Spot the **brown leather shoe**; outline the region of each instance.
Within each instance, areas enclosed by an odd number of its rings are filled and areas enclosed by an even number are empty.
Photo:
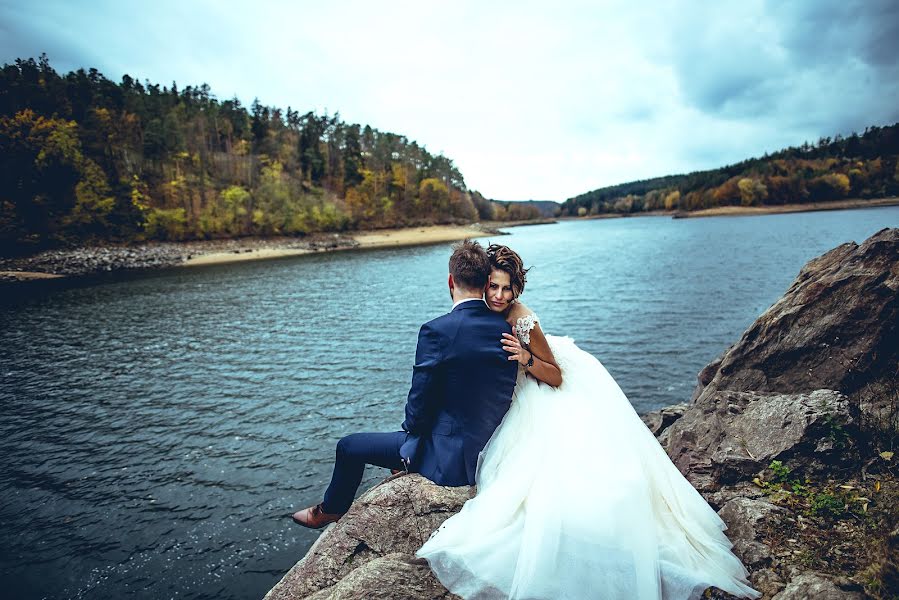
[[[314,529],[319,529],[331,523],[338,521],[345,513],[325,513],[322,508],[322,503],[311,507],[307,508],[297,512],[292,515],[293,521],[302,526]]]

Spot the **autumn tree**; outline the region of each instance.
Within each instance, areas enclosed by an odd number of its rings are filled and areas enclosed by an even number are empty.
[[[96,162],[84,156],[76,122],[39,116],[26,109],[12,117],[0,116],[0,154],[4,159],[0,164],[0,192],[4,211],[0,223],[0,243],[7,252],[12,251],[16,245],[39,246],[51,241],[66,241],[76,238],[86,239],[121,235],[127,227],[135,227],[142,217],[135,206],[124,207],[123,213],[130,218],[116,224],[109,218],[118,203],[112,194],[105,174]]]
[[[39,60],[21,59],[0,68],[0,117],[3,121],[3,163],[0,167],[0,241],[3,253],[49,245],[107,239],[188,239],[242,235],[301,235],[313,231],[336,231],[351,227],[375,227],[442,222],[467,222],[490,217],[492,203],[469,192],[461,173],[449,157],[428,152],[425,147],[399,134],[380,131],[370,126],[343,122],[339,116],[268,106],[256,98],[247,108],[236,98],[219,102],[208,85],[166,86],[125,75],[117,84],[94,69],[80,69],[61,76],[43,55]]]
[[[744,206],[754,206],[763,204],[768,195],[767,187],[759,180],[754,178],[741,178],[738,182],[738,186],[741,198],[741,204]]]

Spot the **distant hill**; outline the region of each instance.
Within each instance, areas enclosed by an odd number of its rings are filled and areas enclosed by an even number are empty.
[[[689,211],[728,205],[749,206],[777,205],[838,200],[846,198],[882,198],[899,194],[899,123],[884,127],[868,127],[862,135],[823,137],[814,145],[807,143],[717,169],[660,177],[601,188],[567,199],[561,206],[562,215],[581,216],[608,213],[636,213],[644,211],[665,210]]]
[[[561,209],[561,204],[555,201],[543,200],[511,201],[492,200],[493,203],[503,208],[507,213],[511,210],[513,212],[520,211],[524,214],[535,215],[541,218],[551,218],[559,216]]]
[[[43,55],[38,59],[19,59],[0,70],[0,255],[25,254],[48,247],[113,241],[174,240],[294,235],[316,232],[526,218],[520,209],[499,208],[468,188],[461,173],[449,158],[429,153],[423,146],[405,136],[343,121],[339,116],[265,106],[256,100],[247,108],[238,99],[218,100],[207,85],[164,87],[126,75],[116,84],[94,69],[59,74]]]

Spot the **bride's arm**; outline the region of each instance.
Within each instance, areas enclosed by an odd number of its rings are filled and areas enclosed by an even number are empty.
[[[509,334],[503,334],[503,345],[505,350],[510,353],[509,360],[516,360],[523,365],[528,373],[537,379],[552,386],[557,387],[562,384],[562,375],[546,339],[538,323],[536,323],[530,333],[530,343],[528,347],[522,347],[517,337]],[[533,357],[533,365],[527,365]]]

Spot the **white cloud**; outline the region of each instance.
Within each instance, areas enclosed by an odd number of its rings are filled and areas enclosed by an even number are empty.
[[[399,133],[453,159],[471,187],[497,199],[563,199],[603,185],[723,165],[802,141],[899,119],[894,100],[899,84],[894,36],[899,18],[890,2],[802,2],[686,3],[665,0],[652,3],[600,2],[480,2],[461,0],[453,3],[344,1],[329,2],[178,2],[170,0],[140,6],[103,0],[76,3],[49,0],[32,5],[0,1],[0,20],[8,34],[0,43],[0,61],[47,53],[59,70],[95,66],[113,80],[126,73],[164,85],[209,83],[216,95],[300,110],[339,111],[344,119]]]

